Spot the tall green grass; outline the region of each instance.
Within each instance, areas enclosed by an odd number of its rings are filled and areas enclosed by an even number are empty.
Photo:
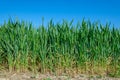
[[[90,23],[92,22],[83,20],[82,22],[75,25],[72,25],[72,20],[71,22],[63,21],[63,23],[62,24],[58,23],[54,24],[52,20],[49,23],[47,27],[46,28],[43,24],[38,28],[36,29],[32,24],[28,24],[23,21],[21,22],[17,20],[14,21],[10,20],[2,25],[1,24],[0,31],[0,66],[11,71],[26,71],[28,70],[36,72],[42,72],[42,73],[46,72],[50,72],[63,73],[63,72],[68,73],[76,73],[97,74],[103,74],[101,73],[116,75],[120,75],[120,29],[110,28],[110,25],[107,24],[104,26],[100,24]]]

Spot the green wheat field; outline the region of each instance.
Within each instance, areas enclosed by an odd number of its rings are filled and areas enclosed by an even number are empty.
[[[24,21],[14,20],[9,19],[8,21],[3,24],[0,25],[0,70],[7,70],[11,72],[13,71],[22,72],[28,71],[44,73],[48,72],[51,73],[55,73],[59,74],[61,73],[76,74],[80,73],[87,74],[103,74],[113,76],[120,76],[120,30],[110,26],[109,24],[104,25],[95,23],[91,23],[88,19],[86,22],[83,18],[82,22],[75,23],[77,24],[73,26],[73,21],[69,22],[64,20],[63,21],[62,23],[57,23],[55,24],[51,19],[46,27],[43,23],[37,29],[32,23],[28,23]]]

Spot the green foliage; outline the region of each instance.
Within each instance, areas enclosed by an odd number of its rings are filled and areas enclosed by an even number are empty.
[[[114,28],[110,28],[110,25],[106,24],[106,26],[100,25],[83,20],[82,23],[79,23],[75,26],[72,25],[73,20],[70,23],[64,20],[62,24],[56,23],[58,24],[54,24],[52,20],[49,22],[48,27],[44,27],[43,22],[42,24],[38,29],[34,28],[32,24],[28,24],[23,21],[22,22],[9,20],[7,23],[3,24],[0,28],[0,66],[8,65],[7,66],[10,71],[17,70],[19,71],[28,70],[36,71],[45,72],[47,71],[54,72],[60,69],[64,70],[62,71],[67,71],[67,67],[69,69],[79,69],[84,72],[88,72],[93,73],[101,71],[101,70],[106,73],[110,73],[114,74],[116,73],[120,74],[120,30]]]

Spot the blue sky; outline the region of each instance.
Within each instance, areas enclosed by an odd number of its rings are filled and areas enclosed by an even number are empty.
[[[65,19],[69,21],[73,19],[74,19],[74,22],[81,21],[84,17],[87,21],[89,18],[92,22],[96,21],[100,21],[103,24],[107,23],[105,22],[110,22],[116,26],[114,27],[120,27],[120,0],[0,0],[0,24],[1,24],[10,17],[15,18],[17,17],[18,19],[28,21],[33,23],[33,25],[37,26],[41,24],[41,18],[44,17],[45,23],[45,24],[52,18],[54,22],[59,22],[63,20],[61,19]]]

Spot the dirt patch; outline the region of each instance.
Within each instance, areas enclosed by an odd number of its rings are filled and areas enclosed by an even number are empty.
[[[0,72],[0,80],[120,80],[120,78],[115,78],[103,76],[95,75],[90,75],[80,74],[73,76],[72,77],[64,74],[62,75],[56,76],[58,75],[52,75],[47,73],[45,74],[35,73],[37,74],[28,72],[22,73],[14,73],[16,72],[12,73],[8,72],[2,72],[4,71]]]

